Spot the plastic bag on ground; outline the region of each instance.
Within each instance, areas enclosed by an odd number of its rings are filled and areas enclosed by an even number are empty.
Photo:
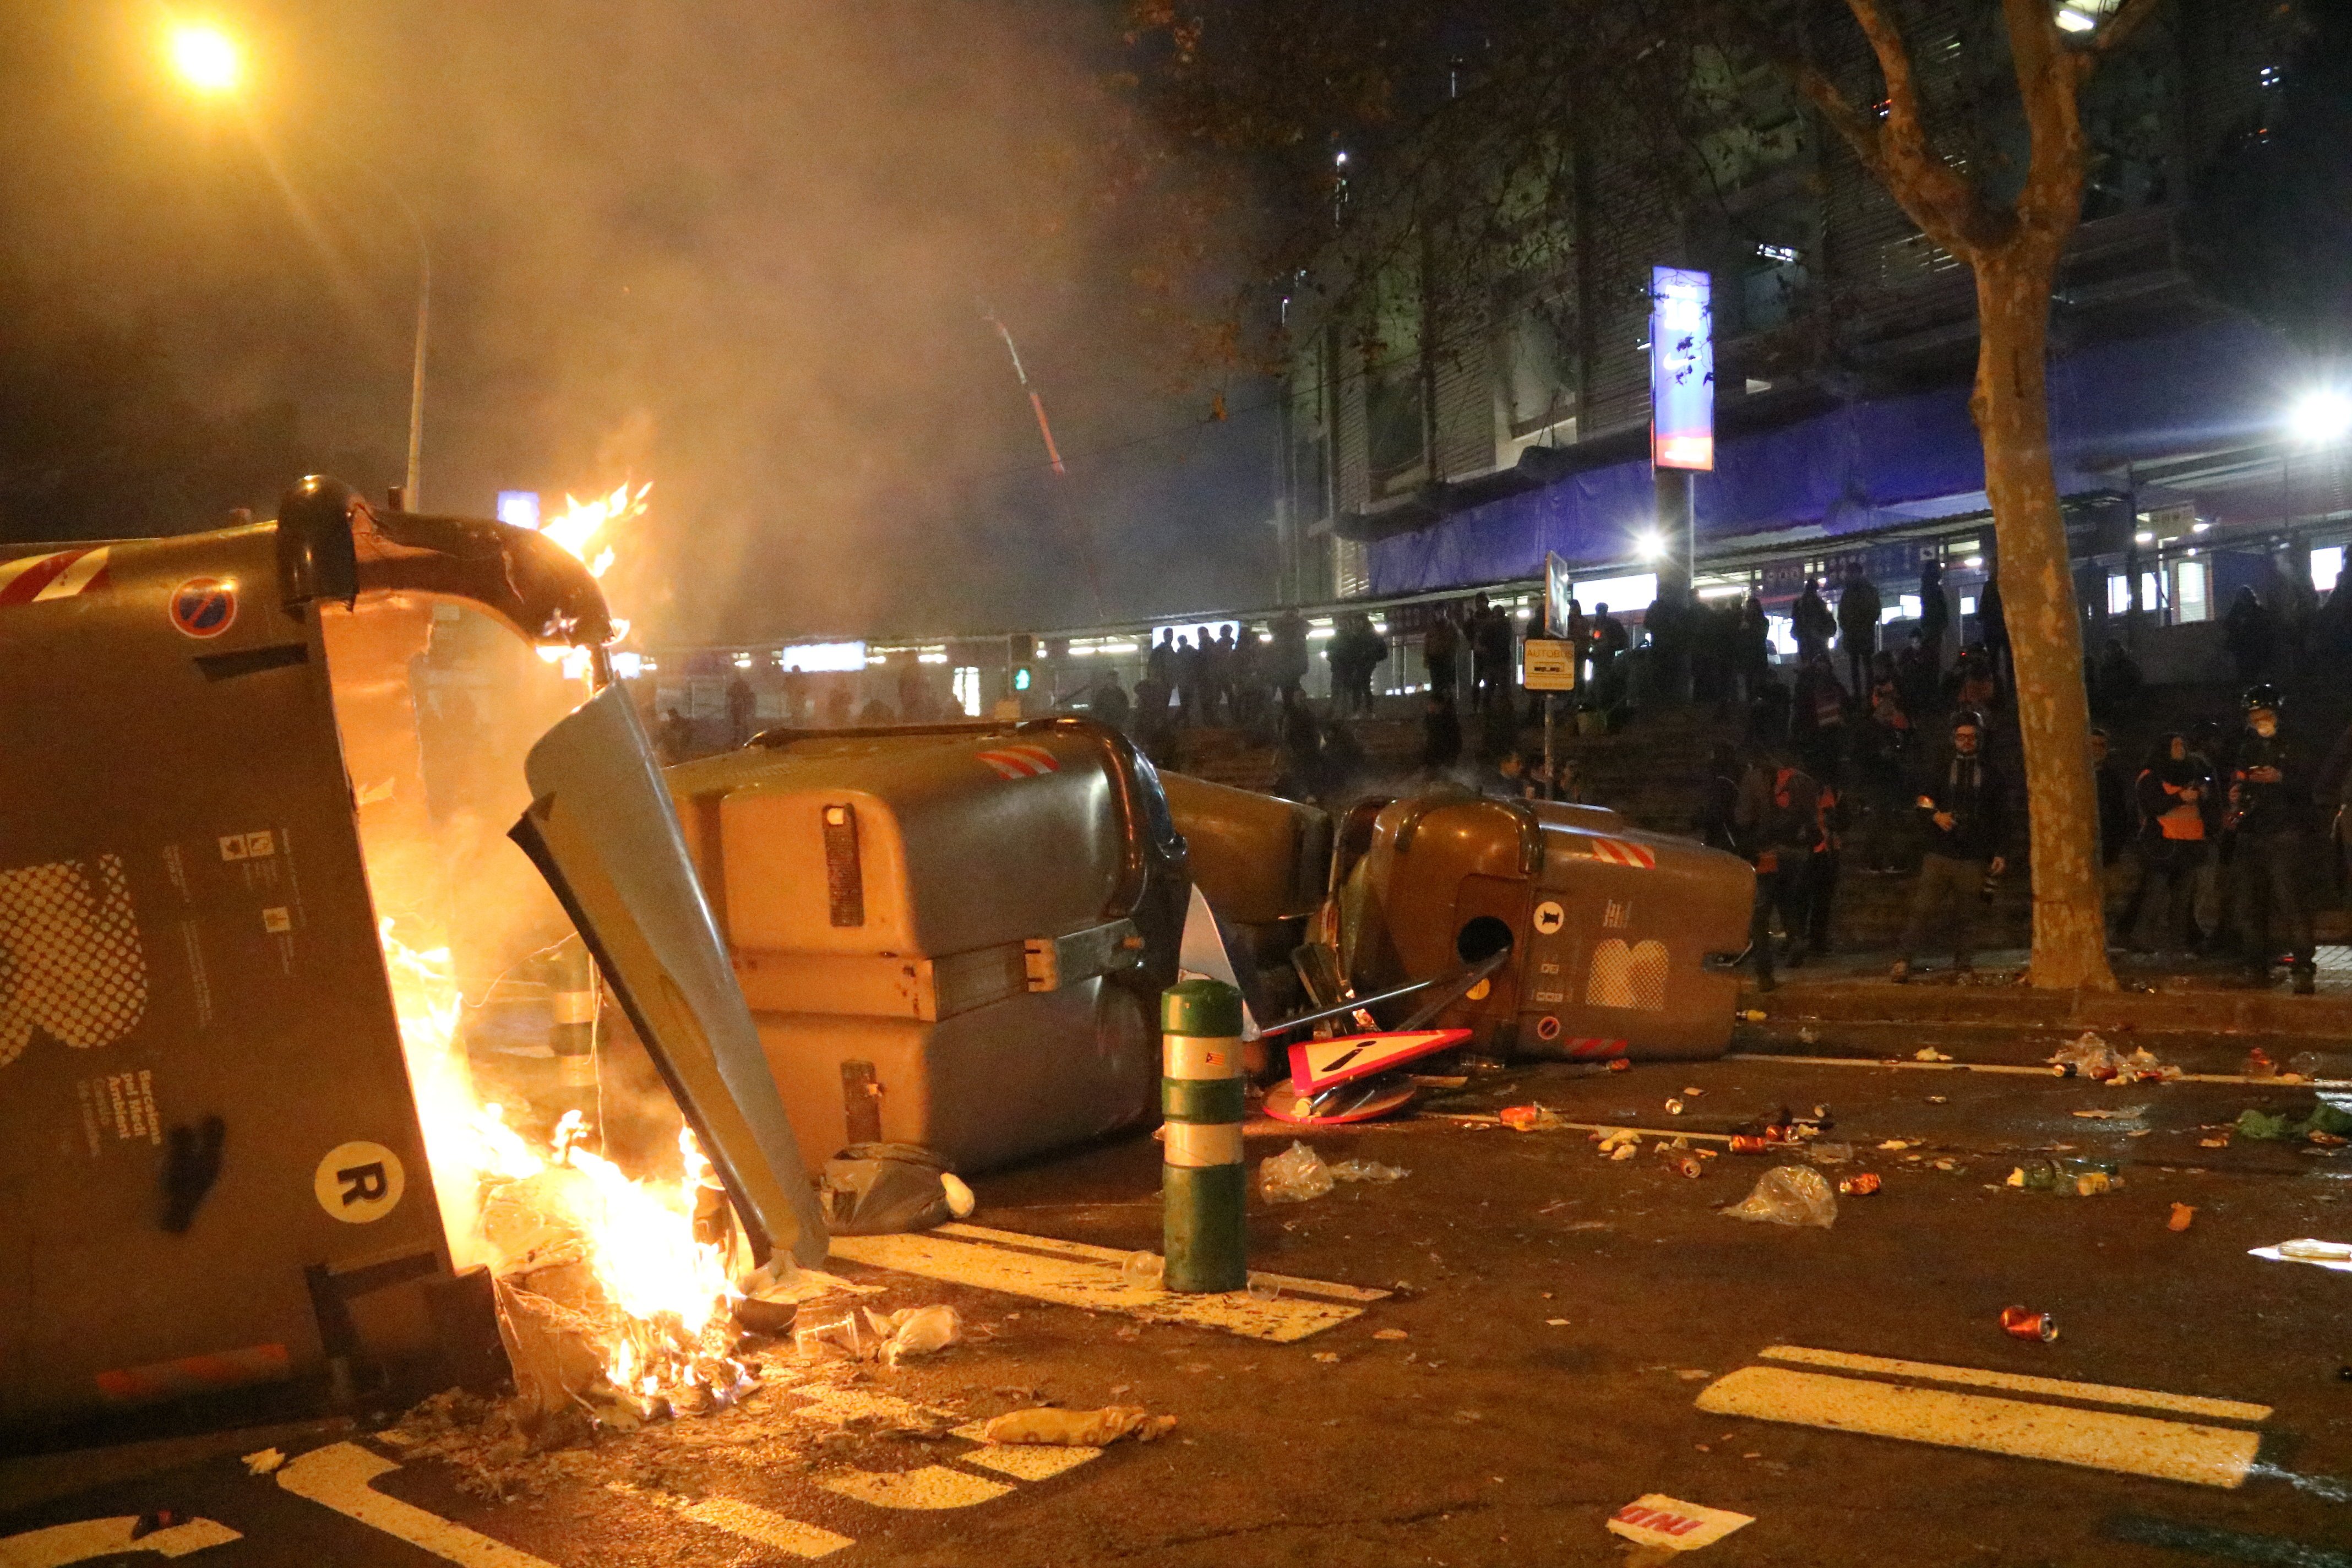
[[[1315,1151],[1302,1142],[1295,1142],[1288,1150],[1262,1163],[1259,1173],[1260,1193],[1266,1201],[1276,1203],[1305,1202],[1330,1193],[1335,1183],[1330,1169]]]
[[[917,1145],[899,1143],[855,1143],[826,1162],[820,1184],[820,1205],[830,1233],[836,1235],[892,1234],[929,1229],[959,1215],[957,1198],[947,1184],[946,1163],[933,1152]],[[957,1183],[967,1205],[961,1212],[969,1213],[970,1189]]]
[[[878,1354],[887,1364],[894,1366],[907,1357],[934,1353],[958,1342],[961,1337],[961,1316],[953,1307],[935,1305],[920,1308],[906,1309],[886,1314],[867,1310],[866,1315],[872,1331],[879,1341]]]
[[[1765,1173],[1747,1198],[1723,1211],[1733,1217],[1794,1226],[1832,1226],[1837,1214],[1836,1200],[1825,1178],[1814,1168],[1796,1166],[1777,1166]]]
[[[2181,1077],[2181,1068],[2161,1061],[2143,1047],[2126,1054],[2118,1052],[2095,1032],[2087,1031],[2060,1047],[2047,1061],[2065,1073],[2095,1080],[2126,1084],[2143,1080]]]
[[[1151,1442],[1175,1426],[1175,1415],[1154,1415],[1137,1406],[1111,1406],[1097,1410],[1079,1411],[1041,1407],[1013,1412],[990,1420],[982,1429],[982,1438],[986,1443],[1099,1447],[1130,1436],[1139,1442]]]
[[[1360,1158],[1327,1164],[1326,1169],[1335,1181],[1365,1182],[1382,1184],[1392,1183],[1409,1174],[1406,1169]]]

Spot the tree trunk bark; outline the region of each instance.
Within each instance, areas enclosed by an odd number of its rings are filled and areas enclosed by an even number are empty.
[[[2116,989],[2106,956],[2096,796],[2088,752],[2089,723],[2080,633],[2065,530],[2050,452],[2045,375],[2048,321],[2058,248],[2021,234],[2000,250],[1979,254],[1974,266],[1980,330],[1979,363],[1970,407],[1981,437],[1998,547],[1998,574],[2011,645],[2024,769],[2033,907],[2030,984],[2042,988]]]

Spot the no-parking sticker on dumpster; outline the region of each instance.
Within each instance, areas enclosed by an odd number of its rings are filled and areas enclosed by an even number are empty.
[[[210,577],[194,577],[183,583],[172,593],[168,610],[173,626],[185,636],[201,639],[215,637],[229,630],[237,614],[237,590],[234,582]]]

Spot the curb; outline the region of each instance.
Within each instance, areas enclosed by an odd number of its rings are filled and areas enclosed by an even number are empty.
[[[1897,986],[1885,980],[1805,985],[1785,984],[1768,995],[1743,991],[1738,1006],[1763,1010],[1769,1023],[1975,1024],[2024,1027],[2112,1028],[2144,1033],[2219,1033],[2343,1039],[2352,1037],[2352,998],[2271,994],[2257,991],[2049,992],[2015,987]]]

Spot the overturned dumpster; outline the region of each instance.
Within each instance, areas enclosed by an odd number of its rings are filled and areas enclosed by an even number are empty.
[[[453,864],[449,815],[418,804],[417,717],[406,680],[415,627],[446,614],[485,616],[518,643],[595,649],[612,635],[600,594],[581,564],[540,535],[487,521],[375,511],[341,485],[314,478],[289,492],[278,521],[174,538],[29,549],[0,565],[0,1428],[49,1427],[126,1406],[325,1373],[341,1384],[386,1361],[478,1358],[489,1330],[490,1279],[467,1262],[518,1266],[522,1238],[587,1268],[600,1259],[579,1214],[666,1201],[588,1152],[589,1128],[537,1153],[446,1103],[467,1095],[463,997],[444,950],[393,938],[403,886],[457,888],[500,852],[535,861],[587,942],[751,1255],[822,1256],[823,1236],[791,1136],[635,720],[618,689],[582,689],[529,756],[517,851],[473,823]],[[564,1191],[568,1204],[518,1215],[530,1181]],[[566,1310],[613,1296],[591,1280]],[[644,1338],[677,1334],[651,1310]],[[655,1347],[603,1345],[625,1361]]]

